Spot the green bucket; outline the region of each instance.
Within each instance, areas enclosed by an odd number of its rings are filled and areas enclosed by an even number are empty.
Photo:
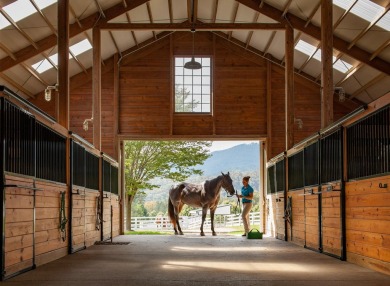
[[[263,233],[259,231],[260,230],[254,228],[249,231],[247,235],[247,239],[262,239],[263,235]]]

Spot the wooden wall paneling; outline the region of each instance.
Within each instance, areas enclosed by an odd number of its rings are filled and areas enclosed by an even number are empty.
[[[103,241],[111,238],[111,202],[112,198],[111,197],[111,193],[103,192],[103,218],[102,216],[103,222]]]
[[[318,251],[320,250],[320,246],[319,239],[320,241],[319,232],[320,228],[319,221],[319,207],[320,209],[319,200],[319,195],[315,194],[318,190],[313,190],[314,194],[310,195],[307,191],[305,194],[304,202],[305,222],[305,247]]]
[[[280,192],[275,194],[275,208],[276,206],[275,218],[276,224],[275,222],[276,228],[276,238],[283,240],[285,240],[285,221],[283,217],[284,217],[284,209],[285,211],[284,203],[285,197],[284,199],[284,194]]]
[[[86,189],[85,206],[85,243],[87,247],[94,244],[96,241],[100,241],[100,231],[101,230],[97,229],[98,222],[97,213],[97,199],[99,199],[99,192],[95,190],[92,190]]]
[[[86,198],[85,190],[84,188],[74,187],[72,191],[73,192],[72,197],[72,228],[72,251],[76,251],[85,247],[86,225],[86,206],[85,202]]]
[[[390,176],[383,176],[374,178],[350,182],[346,182],[346,228],[347,250],[347,261],[385,273],[390,275],[390,232],[389,228],[390,212]],[[387,184],[387,188],[379,188],[379,183]]]
[[[341,223],[340,202],[341,204],[340,195],[340,191],[325,192],[323,191],[321,196],[322,202],[321,201],[322,211],[322,251],[339,256],[341,256]]]
[[[114,194],[112,194],[111,197],[111,205],[113,209],[113,215],[112,222],[113,220],[112,231],[112,237],[116,237],[116,236],[120,235],[120,205],[119,196]]]
[[[305,244],[305,213],[304,209],[305,205],[305,201],[304,190],[296,190],[287,192],[287,197],[291,197],[292,207],[292,224],[288,224],[287,231],[288,240],[297,245],[304,246]]]

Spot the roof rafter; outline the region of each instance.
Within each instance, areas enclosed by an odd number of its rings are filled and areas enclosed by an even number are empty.
[[[370,61],[376,57],[386,48],[390,45],[390,39],[389,39],[385,42],[373,52],[370,58]]]
[[[213,11],[212,23],[216,23],[216,19],[218,10],[218,7],[219,1],[217,0],[215,1],[215,5]]]
[[[152,24],[154,23],[153,17],[150,5],[150,4],[149,0],[146,4],[147,8],[148,15],[149,19]],[[153,36],[156,40],[157,38],[155,31],[152,31],[153,35]]]
[[[21,63],[21,66],[35,78],[43,85],[46,87],[50,85],[39,76],[34,69],[30,67],[26,64],[25,63]]]
[[[343,78],[336,83],[335,86],[340,86],[342,84],[356,72],[364,65],[361,63],[360,63],[354,67],[350,69],[344,77],[345,78]]]
[[[339,18],[333,26],[334,31],[335,30],[348,14],[353,7],[357,4],[358,0],[355,0],[355,1],[348,9],[344,11],[343,15]]]
[[[334,35],[333,38],[333,45],[335,49],[348,55],[351,57],[368,65],[383,73],[390,74],[389,64],[387,61],[377,58],[375,58],[370,61],[371,54],[368,52],[356,46],[355,46],[348,50],[348,46],[350,43]],[[259,8],[260,0],[235,0],[242,4],[271,18],[276,21],[284,23],[285,21],[281,17],[283,12],[266,3],[264,3],[262,8]],[[318,40],[321,40],[321,28],[309,23],[305,28],[306,21],[294,15],[287,13],[286,16],[288,21],[294,29],[301,31],[306,34]]]
[[[78,23],[74,23],[70,25],[70,38],[90,29],[96,24],[103,23],[113,19],[141,5],[145,4],[149,0],[126,0],[127,5],[126,9],[121,2],[103,11],[107,17],[105,19],[101,19],[99,11],[81,20],[80,19],[81,28]],[[36,49],[31,45],[20,50],[14,53],[17,59],[16,61],[9,57],[4,58],[0,60],[0,72],[7,70],[13,66],[18,64],[47,50],[57,45],[57,37],[53,34],[40,40],[36,44],[39,48]]]
[[[273,41],[276,34],[276,31],[273,31],[266,45],[264,50],[263,55],[266,55]]]
[[[239,8],[239,3],[237,2],[235,2],[236,5],[233,12],[232,19],[232,23],[235,23],[237,16]],[[232,35],[232,31],[229,31],[228,35],[228,39],[231,39]]]
[[[302,71],[311,60],[318,51],[320,49],[321,45],[321,43],[318,43],[315,50],[306,60],[299,68],[298,71],[298,73],[301,73]]]
[[[0,42],[0,49],[1,49],[10,57],[14,60],[16,60],[16,58],[14,54],[13,54],[11,50],[8,49],[5,45]]]
[[[310,24],[313,18],[319,9],[321,5],[321,0],[319,0],[317,4],[309,16],[306,21],[305,26],[306,27]]]
[[[374,85],[386,77],[386,75],[382,73],[375,77],[367,83],[353,93],[349,98],[349,99],[353,99],[354,98],[361,93],[366,90],[370,87]]]
[[[139,44],[136,37],[135,33],[133,30],[131,31],[132,37],[137,47],[139,46]],[[126,17],[129,24],[131,23],[131,19],[129,13],[126,13]]]
[[[286,15],[292,3],[292,0],[288,0],[288,1],[285,6],[284,9],[282,16],[283,17]]]
[[[173,11],[172,4],[172,0],[168,0],[169,11],[169,15],[170,23],[173,23]]]
[[[33,99],[35,99],[35,97],[32,93],[9,77],[5,74],[0,72],[0,77],[2,78],[16,88],[24,93],[29,97]]]
[[[250,31],[247,37],[246,44],[246,49],[247,49],[250,43],[254,31]],[[258,20],[260,13],[258,12],[256,12],[254,18],[253,17],[253,21],[255,24]]]

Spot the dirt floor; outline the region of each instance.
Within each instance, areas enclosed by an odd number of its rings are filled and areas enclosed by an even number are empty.
[[[165,235],[148,236],[144,235],[121,236],[113,240],[117,242],[130,242],[126,245],[95,245],[87,249],[42,266],[34,270],[1,283],[5,285],[54,285],[58,286],[67,285],[75,286],[80,285],[108,285],[112,286],[129,285],[251,285],[313,285],[317,286],[328,285],[379,286],[390,285],[390,276],[375,272],[371,270],[296,246],[290,243],[266,237],[261,240],[248,240],[244,237],[223,235],[212,237],[208,232],[204,238],[195,233],[189,233],[183,236]]]

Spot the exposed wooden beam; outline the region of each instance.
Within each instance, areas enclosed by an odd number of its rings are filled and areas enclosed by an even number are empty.
[[[216,23],[217,14],[218,10],[218,6],[219,2],[218,0],[215,0],[215,5],[213,11],[212,23]]]
[[[261,0],[260,4],[259,5],[260,10],[263,6],[265,1],[265,0]]]
[[[262,55],[266,55],[273,41],[276,34],[276,31],[273,31],[266,45],[264,50],[264,54]]]
[[[373,52],[369,60],[370,60],[370,61],[376,57],[386,48],[390,45],[390,39],[389,39],[385,42]]]
[[[95,13],[79,21],[81,25],[81,28],[78,23],[74,23],[70,26],[70,30],[69,34],[70,38],[71,38],[90,29],[94,26],[111,20],[145,3],[149,0],[126,0],[127,5],[126,9],[121,2],[103,11],[107,17],[103,20],[100,16],[100,13]],[[57,38],[55,34],[52,34],[40,40],[36,44],[39,48],[35,49],[33,45],[28,46],[14,53],[17,59],[16,61],[9,57],[4,58],[0,60],[0,72],[7,70],[13,66],[25,61],[30,58],[35,56],[57,45]]]
[[[57,108],[58,112],[57,117],[58,123],[67,129],[71,126],[69,124],[70,120],[69,115],[70,100],[69,91],[69,0],[58,0],[57,8],[58,18],[58,100],[56,100]]]
[[[150,2],[148,2],[146,3],[148,14],[148,15],[150,23],[154,24],[152,23],[154,23],[151,9],[150,4]],[[157,38],[155,31],[152,31],[153,35],[153,36],[156,40]]]
[[[293,0],[288,0],[288,1],[284,7],[283,14],[282,12],[282,17],[284,18],[288,11],[291,5],[292,1]]]
[[[361,63],[358,64],[358,65],[350,69],[343,78],[336,83],[335,86],[340,86],[342,84],[355,73],[364,65]]]
[[[267,62],[267,95],[266,99],[267,111],[267,154],[268,158],[271,158],[272,150],[272,63],[269,59]]]
[[[224,31],[247,30],[284,30],[285,26],[281,24],[277,23],[201,23],[191,24],[187,22],[181,23],[154,23],[150,24],[130,23],[108,23],[100,25],[99,27],[104,30],[143,30],[166,31],[189,31],[193,27],[198,31]]]
[[[4,79],[7,82],[16,88],[21,91],[29,97],[33,99],[37,98],[32,94],[32,93],[16,82],[14,80],[3,73],[0,73],[0,77]]]
[[[188,22],[191,23],[192,23],[192,0],[187,0],[187,12]]]
[[[94,0],[94,2],[99,12],[104,19],[106,17],[104,12],[98,0]]]
[[[386,75],[382,73],[381,73],[363,86],[354,92],[349,98],[350,99],[352,99],[359,95],[361,93],[366,90],[370,87],[374,85],[386,77]]]
[[[313,18],[317,12],[321,4],[321,0],[319,0],[317,4],[314,9],[313,9],[311,13],[307,19],[304,27],[307,27],[311,22]]]
[[[294,43],[294,47],[295,47],[300,39],[300,38],[302,34],[301,32],[298,32],[296,36],[295,35]],[[284,65],[285,58],[285,54],[282,58],[281,63],[281,65]]]
[[[51,84],[49,84],[45,81],[37,74],[35,70],[26,64],[25,63],[21,63],[21,66],[35,78],[41,83],[42,83],[42,85],[46,87],[50,85]]]
[[[10,57],[14,60],[16,61],[17,60],[15,56],[4,44],[0,42],[0,49],[1,49]]]
[[[101,150],[101,63],[100,65],[101,59],[101,31],[96,26],[93,30],[93,57],[92,80],[92,94],[93,98],[92,102],[93,106],[93,144],[97,150]]]
[[[246,47],[247,49],[250,44],[251,39],[253,35],[253,31],[250,31],[247,37],[246,42]],[[256,12],[252,22],[256,23],[258,20],[260,13],[258,12]]]
[[[355,1],[348,9],[344,11],[343,15],[339,18],[333,26],[334,31],[335,30],[348,14],[353,7],[357,4],[358,0],[355,0]]]
[[[35,43],[29,35],[21,29],[17,23],[5,12],[1,6],[0,7],[0,14],[2,14],[11,24],[31,45],[36,49],[38,49],[38,47],[37,43]]]
[[[232,23],[235,23],[237,16],[239,7],[239,3],[237,2],[235,2],[235,6],[232,17]],[[230,40],[232,35],[232,31],[229,31],[228,34],[228,39]]]
[[[58,66],[45,54],[47,53],[42,52],[41,54],[53,67],[57,70],[58,70]]]
[[[285,37],[285,53],[286,57],[285,76],[285,150],[288,150],[293,147],[294,143],[294,123],[295,119],[294,108],[294,31],[292,27],[286,24]]]
[[[348,55],[353,58],[370,66],[378,70],[387,74],[390,74],[389,64],[387,61],[377,58],[370,61],[371,54],[368,52],[356,46],[355,46],[348,50],[348,42],[336,36],[333,36],[333,45],[335,49]],[[321,29],[313,24],[310,24],[305,27],[306,21],[288,12],[286,16],[293,28],[302,32],[320,41],[321,41]],[[282,11],[281,11],[266,3],[264,3],[261,9],[258,7],[261,1],[257,0],[235,0],[246,6],[267,16],[276,21],[283,22],[282,15]]]
[[[173,11],[172,0],[168,0],[169,12],[170,23],[173,23]]]
[[[333,13],[332,11],[333,7],[332,0],[322,0],[321,3],[321,49],[321,128],[324,128],[330,125],[333,121],[333,99],[334,95],[333,76],[333,29],[332,25]]]
[[[132,30],[131,32],[134,43],[135,41],[136,46],[139,46],[136,36],[134,31]],[[126,13],[126,17],[129,24],[131,23],[131,19],[129,13]]]
[[[385,9],[381,15],[379,15],[370,22],[366,27],[366,28],[361,31],[352,41],[348,47],[348,49],[350,49],[366,34],[373,26],[377,24],[377,22],[381,20],[386,14],[389,11],[390,7],[390,2],[385,8]]]
[[[198,0],[192,0],[193,2],[194,7],[193,16],[193,23],[196,23],[197,21],[198,5]]]
[[[69,50],[69,53],[73,58],[76,62],[78,66],[82,69],[84,73],[87,73],[87,71],[85,67],[73,52]]]
[[[114,157],[117,161],[119,160],[118,141],[118,134],[120,133],[119,126],[119,96],[120,90],[119,92],[120,87],[119,80],[120,75],[119,74],[119,69],[118,64],[119,58],[118,53],[114,53],[114,68],[113,72],[114,78],[113,88],[114,98],[113,102],[114,122],[114,127],[113,125],[114,133]]]

